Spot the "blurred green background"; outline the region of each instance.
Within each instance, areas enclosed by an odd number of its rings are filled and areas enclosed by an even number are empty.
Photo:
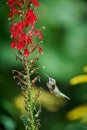
[[[47,78],[44,76],[43,71],[47,73],[50,76],[56,79],[60,89],[64,93],[72,99],[58,109],[58,111],[54,112],[49,111],[43,108],[42,107],[42,112],[40,116],[41,122],[41,126],[40,130],[87,130],[87,121],[84,122],[81,118],[72,121],[66,116],[68,112],[80,105],[85,104],[87,103],[87,83],[75,85],[76,86],[72,86],[69,84],[69,80],[73,77],[77,75],[83,74],[83,68],[87,63],[87,0],[39,0],[41,5],[36,11],[37,12],[38,20],[38,25],[39,27],[44,26],[47,28],[43,31],[44,41],[42,45],[44,50],[44,54],[40,57],[38,64],[46,67],[46,69],[41,71],[40,73],[42,77],[40,85],[41,86],[47,90],[46,86]],[[12,69],[17,69],[21,70],[22,66],[16,61],[15,56],[11,53],[15,50],[11,50],[10,45],[11,41],[9,31],[9,23],[8,19],[9,13],[9,9],[7,5],[6,4],[7,0],[0,0],[0,130],[24,130],[24,127],[20,119],[20,114],[13,103],[13,99],[20,93],[20,89],[17,85],[17,84],[18,83],[13,80]],[[87,108],[86,106],[86,111],[84,115],[85,116],[85,120],[87,120],[86,116],[87,112]],[[85,109],[81,109],[82,112]]]

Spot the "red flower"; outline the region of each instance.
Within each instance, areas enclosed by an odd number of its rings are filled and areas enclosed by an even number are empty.
[[[38,36],[40,40],[43,40],[43,38],[42,34],[40,30],[36,30],[35,35]]]
[[[9,16],[10,14],[10,18],[13,18],[14,16],[14,9],[12,7],[10,10]]]
[[[28,44],[32,44],[32,41],[30,37],[28,37],[27,40]]]
[[[22,9],[22,6],[21,6],[19,1],[17,0],[8,0],[8,4],[10,8],[10,14],[9,12],[10,18],[14,18],[14,16],[15,14],[20,15],[20,11],[19,10],[15,8],[15,4],[16,5],[21,9]]]
[[[37,20],[37,18],[35,14],[33,9],[35,5],[36,6],[39,6],[39,4],[38,0],[24,0],[26,1],[22,0],[8,0],[8,4],[10,8],[10,18],[12,18],[12,23],[10,29],[11,37],[13,38],[13,42],[11,44],[11,48],[15,48],[19,50],[23,50],[25,56],[29,56],[31,52],[32,54],[37,48],[40,54],[44,53],[43,52],[43,49],[37,44],[33,42],[36,40],[32,41],[35,35],[37,36],[39,40],[43,40],[43,38],[41,30],[36,29],[35,24],[35,23]],[[16,14],[16,19],[14,18],[15,16]],[[33,3],[33,7],[31,7],[32,5]],[[29,29],[30,27],[30,31]]]
[[[16,42],[14,40],[11,44],[11,47],[12,49],[16,47]]]
[[[26,41],[26,34],[22,34],[21,37],[21,41]]]
[[[10,9],[10,15],[9,13],[10,17],[10,18],[14,18],[14,16],[15,14],[20,15],[20,13],[16,8],[15,9],[13,5]]]
[[[18,30],[14,30],[13,35],[12,35],[15,39],[18,35]]]
[[[24,55],[27,56],[31,55],[30,54],[29,50],[27,49],[24,50]]]
[[[15,1],[13,0],[8,0],[8,4],[11,8],[12,5],[13,7],[16,2],[16,0]]]
[[[12,23],[11,27],[10,28],[11,37],[12,37],[16,38],[18,34],[18,30],[15,29],[15,23]]]
[[[19,0],[8,0],[8,5],[11,7],[17,4],[20,9],[22,8],[21,4],[20,4]]]
[[[23,28],[23,26],[22,22],[18,22],[20,23],[13,23],[10,28],[11,36],[14,38],[16,38],[21,32]]]
[[[39,38],[41,40],[43,40],[43,36],[41,32],[40,31]]]
[[[16,24],[16,29],[20,31],[23,29],[23,23],[21,22],[17,23]]]
[[[18,42],[17,47],[18,50],[23,49],[24,49],[24,45],[23,42]]]
[[[39,6],[39,2],[36,0],[31,0],[32,3],[34,3],[34,6]]]
[[[31,23],[33,25],[36,21],[37,20],[36,16],[32,10],[28,10],[28,12],[26,16],[26,20],[24,22],[26,26],[29,26]]]

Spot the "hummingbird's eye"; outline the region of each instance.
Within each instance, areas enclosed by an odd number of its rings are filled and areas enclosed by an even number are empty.
[[[54,79],[50,78],[49,81],[50,84],[54,85],[55,83]]]
[[[54,80],[50,79],[51,82]]]
[[[50,77],[50,82],[53,83],[53,81]]]

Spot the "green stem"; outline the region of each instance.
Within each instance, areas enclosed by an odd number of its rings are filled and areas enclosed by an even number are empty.
[[[31,89],[30,78],[29,69],[28,62],[27,61],[29,60],[26,60],[27,64],[26,62],[26,69],[27,79],[26,80],[28,85],[27,86],[27,93],[28,91],[27,99],[28,97],[27,101],[29,101],[28,103],[29,111],[30,121],[30,125],[29,128],[31,125],[31,130],[35,130],[35,125],[34,114],[34,110],[33,106],[34,106],[33,102],[33,98],[31,93]],[[30,128],[28,129],[30,130]]]

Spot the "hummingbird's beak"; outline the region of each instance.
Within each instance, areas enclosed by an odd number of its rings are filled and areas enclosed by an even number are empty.
[[[44,75],[48,78],[50,78],[45,72]]]

